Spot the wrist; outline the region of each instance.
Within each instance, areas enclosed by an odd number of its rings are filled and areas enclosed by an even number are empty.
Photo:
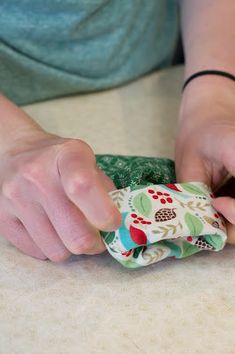
[[[235,82],[225,77],[214,75],[204,75],[196,78],[189,83],[183,92],[182,95],[179,117],[179,124],[184,123],[193,119],[195,124],[207,121],[214,121],[224,119],[235,119],[234,115],[228,114],[227,113],[235,112]]]
[[[183,85],[182,91],[184,91],[186,87],[191,81],[196,79],[197,78],[203,76],[211,76],[215,75],[224,77],[235,82],[235,76],[227,71],[210,69],[211,70],[203,70],[195,72],[186,79]]]
[[[45,131],[35,122],[22,110],[15,105],[6,98],[4,96],[0,96],[0,154],[3,154],[23,144],[23,142],[37,140],[50,135]]]

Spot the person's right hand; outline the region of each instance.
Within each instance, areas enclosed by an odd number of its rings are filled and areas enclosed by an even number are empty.
[[[40,259],[49,259],[56,262],[64,260],[72,254],[96,254],[104,251],[105,247],[98,230],[110,231],[119,227],[121,222],[121,215],[107,193],[115,188],[113,182],[97,167],[94,154],[89,146],[81,140],[62,138],[46,132],[33,125],[22,130],[10,143],[0,147],[0,234],[22,251],[27,254]],[[27,116],[24,112],[9,102],[4,101],[9,119],[17,114],[22,121]]]

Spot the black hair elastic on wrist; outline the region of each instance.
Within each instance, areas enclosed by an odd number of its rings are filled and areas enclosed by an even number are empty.
[[[193,74],[187,79],[183,85],[182,89],[182,93],[186,87],[189,83],[190,82],[194,79],[200,76],[209,75],[217,75],[225,77],[230,79],[234,81],[235,81],[235,76],[227,72],[222,71],[218,70],[202,70],[204,71],[200,71]]]

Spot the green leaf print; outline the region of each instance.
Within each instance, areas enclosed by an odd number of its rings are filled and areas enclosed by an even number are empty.
[[[135,261],[137,260],[122,260],[117,258],[117,261],[123,265],[124,267],[128,268],[133,269],[141,267],[142,266]]]
[[[148,217],[151,211],[152,207],[151,202],[147,196],[143,192],[141,193],[136,195],[133,199],[133,205],[136,209],[138,212],[147,217]]]
[[[115,237],[115,233],[114,231],[112,232],[101,232],[101,234],[104,239],[104,240],[106,243],[106,244],[110,245],[108,244],[112,243]]]
[[[225,243],[225,242],[220,235],[216,234],[212,235],[204,235],[204,239],[217,250],[221,250],[223,247]]]
[[[181,257],[182,258],[189,256],[191,256],[191,255],[196,253],[200,251],[200,249],[195,245],[191,244],[186,241],[182,241],[182,245],[181,246],[182,250]]]
[[[161,241],[162,245],[163,245],[169,248],[171,252],[170,256],[174,256],[178,258],[180,257],[181,253],[181,249],[176,243],[175,245],[175,240],[173,239],[171,240],[165,240]],[[160,242],[159,243],[160,245]]]
[[[202,195],[204,196],[207,194],[198,187],[192,184],[185,183],[181,183],[181,187],[186,191],[190,193],[198,195]]]
[[[201,234],[203,227],[203,223],[196,217],[194,215],[187,212],[184,217],[186,223],[189,229],[190,233],[190,235],[195,236],[199,236]]]
[[[143,249],[143,247],[136,247],[138,248],[134,249],[133,256],[133,258],[138,258],[139,255]]]

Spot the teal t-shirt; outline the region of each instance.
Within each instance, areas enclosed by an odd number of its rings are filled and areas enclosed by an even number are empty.
[[[9,0],[2,0],[0,4],[0,91],[19,105],[60,96],[110,88],[125,83],[153,70],[171,65],[179,34],[177,5],[175,0]]]

